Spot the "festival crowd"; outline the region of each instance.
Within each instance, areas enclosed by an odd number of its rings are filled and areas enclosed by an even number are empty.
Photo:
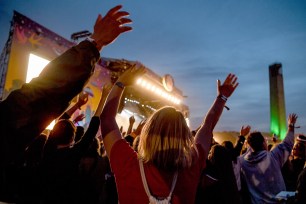
[[[206,203],[234,204],[251,203],[255,204],[274,203],[306,203],[306,174],[305,157],[306,136],[294,134],[298,116],[294,113],[288,115],[288,130],[285,138],[281,141],[276,140],[271,147],[261,132],[251,130],[249,125],[242,126],[236,143],[225,141],[219,145],[213,138],[213,131],[221,116],[226,103],[239,85],[237,76],[229,73],[223,82],[218,79],[216,97],[197,130],[190,130],[182,113],[169,105],[155,111],[151,116],[134,127],[135,118],[131,116],[129,129],[124,133],[115,120],[120,100],[125,87],[132,86],[137,78],[146,72],[144,67],[136,64],[121,74],[112,86],[104,86],[99,104],[88,127],[76,126],[77,122],[82,120],[84,116],[80,115],[72,119],[73,113],[88,101],[88,94],[83,92],[83,88],[93,73],[95,65],[100,57],[100,51],[106,46],[116,40],[118,36],[133,29],[129,25],[132,21],[128,12],[121,10],[123,6],[119,5],[108,11],[103,18],[100,14],[95,22],[92,35],[49,63],[38,77],[16,90],[12,91],[6,99],[0,102],[0,202],[7,203],[56,204],[79,203],[93,204],[108,203],[130,203],[135,204],[152,203],[171,203],[175,204]],[[52,130],[46,134],[45,127],[56,118],[57,122]],[[77,96],[77,102],[70,106],[71,101]],[[102,138],[96,137],[99,131]]]

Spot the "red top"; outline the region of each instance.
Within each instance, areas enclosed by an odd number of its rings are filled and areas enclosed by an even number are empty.
[[[126,203],[140,204],[149,203],[149,200],[142,183],[140,169],[137,154],[123,138],[113,145],[110,156],[110,162],[112,170],[115,175],[118,194],[120,204],[128,204]],[[198,150],[198,156],[195,155],[193,164],[190,168],[179,171],[176,186],[175,186],[171,201],[172,204],[187,204],[194,203],[196,191],[200,176],[205,164],[204,151],[201,145],[197,144],[196,146]],[[152,196],[165,198],[169,195],[173,179],[174,173],[163,172],[158,170],[152,163],[144,163],[145,176]]]

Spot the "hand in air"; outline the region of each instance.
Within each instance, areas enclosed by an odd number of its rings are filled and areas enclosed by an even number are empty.
[[[243,136],[244,136],[248,135],[251,129],[251,126],[247,125],[248,126],[242,126],[240,131],[240,135]]]
[[[298,117],[297,114],[293,113],[292,113],[290,114],[289,115],[288,120],[288,124],[291,125],[293,125],[294,126],[296,122]]]
[[[95,23],[94,27],[94,31],[92,35],[91,34],[91,38],[93,38],[97,44],[97,48],[100,49],[104,46],[105,46],[111,43],[121,34],[128,31],[132,30],[132,27],[126,25],[132,23],[132,20],[125,17],[129,16],[129,13],[125,11],[121,11],[119,10],[123,7],[120,5],[118,5],[113,8],[109,10],[107,14],[103,17],[99,14]]]
[[[222,95],[226,97],[226,98],[230,97],[235,90],[236,88],[239,84],[237,81],[238,78],[233,74],[229,74],[226,78],[222,85],[220,80],[217,80],[218,95]]]
[[[81,92],[78,96],[78,99],[77,103],[79,107],[80,107],[87,103],[89,95],[87,95],[89,94],[85,92]]]

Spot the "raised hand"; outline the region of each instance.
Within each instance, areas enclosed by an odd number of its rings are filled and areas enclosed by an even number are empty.
[[[288,122],[289,127],[291,125],[293,125],[293,128],[296,122],[298,117],[297,114],[293,113],[292,113],[290,115],[289,113]]]
[[[248,126],[242,126],[240,131],[240,135],[243,136],[244,136],[248,135],[251,129],[251,126],[247,125]]]
[[[227,98],[231,96],[231,95],[239,84],[237,81],[237,77],[233,74],[229,74],[226,78],[222,85],[220,80],[217,80],[217,87],[218,95],[221,95]]]
[[[92,35],[91,34],[91,38],[93,38],[97,44],[97,48],[100,50],[102,47],[107,45],[111,43],[121,34],[128,31],[132,30],[132,27],[125,25],[133,22],[132,21],[132,20],[125,17],[129,16],[129,13],[125,11],[121,11],[119,10],[123,7],[120,5],[118,5],[113,8],[109,10],[107,14],[103,17],[100,13],[98,16],[94,26],[94,31]]]
[[[85,118],[85,115],[83,114],[79,114],[78,117],[77,115],[73,121],[75,123],[77,123],[81,121]]]
[[[132,124],[136,123],[135,122],[135,117],[133,116],[132,115],[129,119],[129,123]]]
[[[87,95],[89,94],[85,92],[81,92],[78,96],[78,99],[77,103],[79,107],[79,108],[85,104],[87,103],[89,95]]]

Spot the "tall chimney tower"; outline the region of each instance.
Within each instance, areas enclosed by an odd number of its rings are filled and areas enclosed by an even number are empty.
[[[284,139],[287,130],[286,117],[285,103],[284,90],[283,80],[282,69],[282,64],[280,63],[276,63],[269,66],[269,70],[270,92],[270,129],[271,133],[276,135],[280,140]]]

